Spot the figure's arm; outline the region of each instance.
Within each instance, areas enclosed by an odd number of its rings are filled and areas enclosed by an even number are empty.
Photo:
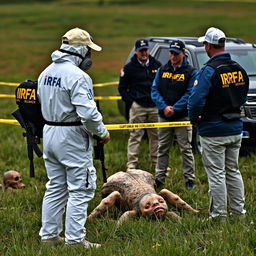
[[[197,78],[194,83],[191,93],[191,94],[188,100],[188,114],[190,121],[193,125],[197,125],[200,120],[203,109],[205,105],[207,96],[211,87],[211,79],[214,73],[214,69],[209,66],[205,66],[199,73]]]
[[[160,76],[160,68],[159,68],[153,81],[151,91],[151,97],[153,101],[156,105],[156,107],[160,110],[166,109],[167,105],[164,100],[164,99],[160,93],[159,90]]]
[[[179,196],[166,189],[162,189],[159,193],[159,195],[163,197],[166,201],[168,203],[175,206],[176,207],[180,209],[182,209],[190,211],[194,213],[199,213],[199,211],[193,208],[179,197]]]
[[[137,211],[135,210],[129,210],[131,211],[127,211],[123,214],[122,215],[119,219],[117,223],[118,227],[120,225],[125,221],[132,217],[138,216],[137,215]]]
[[[118,90],[121,96],[123,101],[130,105],[133,103],[133,100],[129,92],[129,77],[130,75],[127,69],[127,66],[125,66],[121,71],[120,77],[119,80]]]
[[[181,219],[181,217],[174,212],[172,211],[168,211],[166,214],[166,216],[170,218]]]
[[[193,70],[191,76],[190,80],[188,81],[187,88],[186,92],[184,94],[173,106],[175,112],[178,112],[187,110],[187,106],[189,97],[191,94],[195,79],[196,79],[198,75],[198,71],[197,70]]]
[[[113,192],[101,201],[99,205],[94,209],[88,217],[89,221],[90,220],[101,215],[103,213],[112,207],[114,207],[113,206],[117,200],[121,200],[121,194],[117,191],[115,191]]]
[[[94,95],[91,78],[84,72],[84,76],[76,81],[70,90],[70,95],[71,103],[75,106],[76,112],[86,130],[90,133],[96,135],[101,138],[104,138],[108,133],[108,132],[103,122],[103,119],[101,114],[98,110],[96,103],[94,100]]]

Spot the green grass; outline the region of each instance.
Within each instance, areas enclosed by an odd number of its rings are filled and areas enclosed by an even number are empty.
[[[36,178],[29,178],[29,163],[27,157],[25,141],[20,127],[0,123],[0,166],[1,174],[10,169],[20,171],[27,188],[11,193],[0,192],[0,255],[14,256],[75,255],[203,255],[209,256],[224,255],[256,255],[256,236],[255,227],[256,210],[254,206],[255,197],[256,155],[240,157],[240,167],[245,181],[247,217],[244,222],[229,222],[224,225],[206,223],[208,204],[208,189],[207,178],[202,164],[200,155],[196,155],[196,175],[197,191],[185,191],[181,168],[181,159],[178,148],[174,147],[171,152],[170,165],[172,169],[166,181],[166,187],[179,195],[193,206],[202,210],[199,216],[192,216],[186,213],[179,213],[185,218],[180,222],[169,220],[162,222],[149,221],[144,218],[128,222],[117,229],[116,218],[120,213],[111,211],[96,221],[87,223],[88,239],[103,244],[103,248],[84,251],[81,247],[61,247],[51,248],[42,246],[38,234],[41,223],[41,203],[47,179],[42,159],[35,157]],[[99,7],[98,1],[66,0],[58,1],[4,4],[0,5],[1,29],[0,81],[11,82],[19,82],[25,79],[36,79],[43,68],[50,63],[50,53],[59,47],[61,36],[69,29],[76,26],[87,29],[93,36],[96,43],[103,46],[103,52],[93,54],[94,65],[90,73],[95,83],[117,81],[120,70],[134,42],[138,37],[155,36],[202,36],[208,26],[216,26],[222,28],[228,36],[242,38],[251,42],[256,42],[255,29],[256,25],[255,14],[256,3],[248,3],[244,0],[239,3],[204,1],[147,1],[140,3],[134,0],[132,4],[127,4],[128,1],[106,1]],[[108,175],[125,170],[128,131],[111,131],[111,142],[105,146],[106,160]],[[119,115],[116,101],[102,101],[100,104],[106,124],[125,123],[124,118]],[[13,99],[0,99],[1,118],[12,119],[11,112],[17,108]],[[89,212],[99,203],[102,178],[99,160],[94,162],[98,172],[98,178],[96,195],[89,207]],[[143,140],[140,153],[140,168],[152,172],[149,168],[148,145]],[[117,95],[117,86],[95,89],[96,95]],[[0,93],[13,94],[16,87],[0,86]]]

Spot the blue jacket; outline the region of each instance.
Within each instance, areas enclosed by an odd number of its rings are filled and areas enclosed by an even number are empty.
[[[175,120],[178,118],[187,117],[187,105],[188,99],[196,77],[198,71],[194,69],[188,64],[187,57],[184,58],[182,65],[174,70],[174,69],[169,60],[165,65],[158,69],[158,71],[152,85],[151,96],[156,105],[159,110],[159,115],[164,118],[168,120]],[[166,118],[163,113],[163,110],[168,106],[173,106],[175,113],[175,115],[170,118]]]
[[[224,53],[215,55],[209,59],[209,60],[205,65],[200,71],[198,75],[197,79],[194,84],[191,95],[188,102],[188,113],[191,124],[198,124],[198,134],[201,136],[206,136],[210,137],[236,135],[241,134],[243,126],[242,120],[237,119],[230,121],[223,120],[213,121],[198,121],[204,110],[208,97],[210,88],[213,86],[211,80],[215,72],[214,68],[208,65],[212,62],[218,60],[223,60],[223,64],[224,63],[232,58],[229,53]],[[246,100],[246,95],[242,100],[244,104]],[[218,104],[218,102],[215,103]]]

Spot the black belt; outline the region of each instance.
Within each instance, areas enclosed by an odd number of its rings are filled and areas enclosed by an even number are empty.
[[[69,122],[58,122],[46,121],[45,119],[45,123],[48,125],[53,126],[78,126],[82,125],[82,122],[81,121]]]

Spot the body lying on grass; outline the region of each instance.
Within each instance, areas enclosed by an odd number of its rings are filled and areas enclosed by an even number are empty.
[[[155,181],[152,174],[141,170],[130,170],[126,172],[118,172],[108,178],[106,183],[104,183],[102,190],[102,195],[103,199],[100,203],[92,212],[88,217],[89,220],[99,216],[106,211],[115,205],[118,208],[124,212],[118,221],[118,226],[124,221],[131,217],[140,216],[146,216],[157,219],[165,217],[179,218],[181,217],[174,212],[169,210],[167,204],[173,205],[175,208],[187,210],[193,213],[198,213],[199,211],[193,208],[179,197],[179,196],[166,189],[162,189],[159,193],[156,192],[155,187]]]

